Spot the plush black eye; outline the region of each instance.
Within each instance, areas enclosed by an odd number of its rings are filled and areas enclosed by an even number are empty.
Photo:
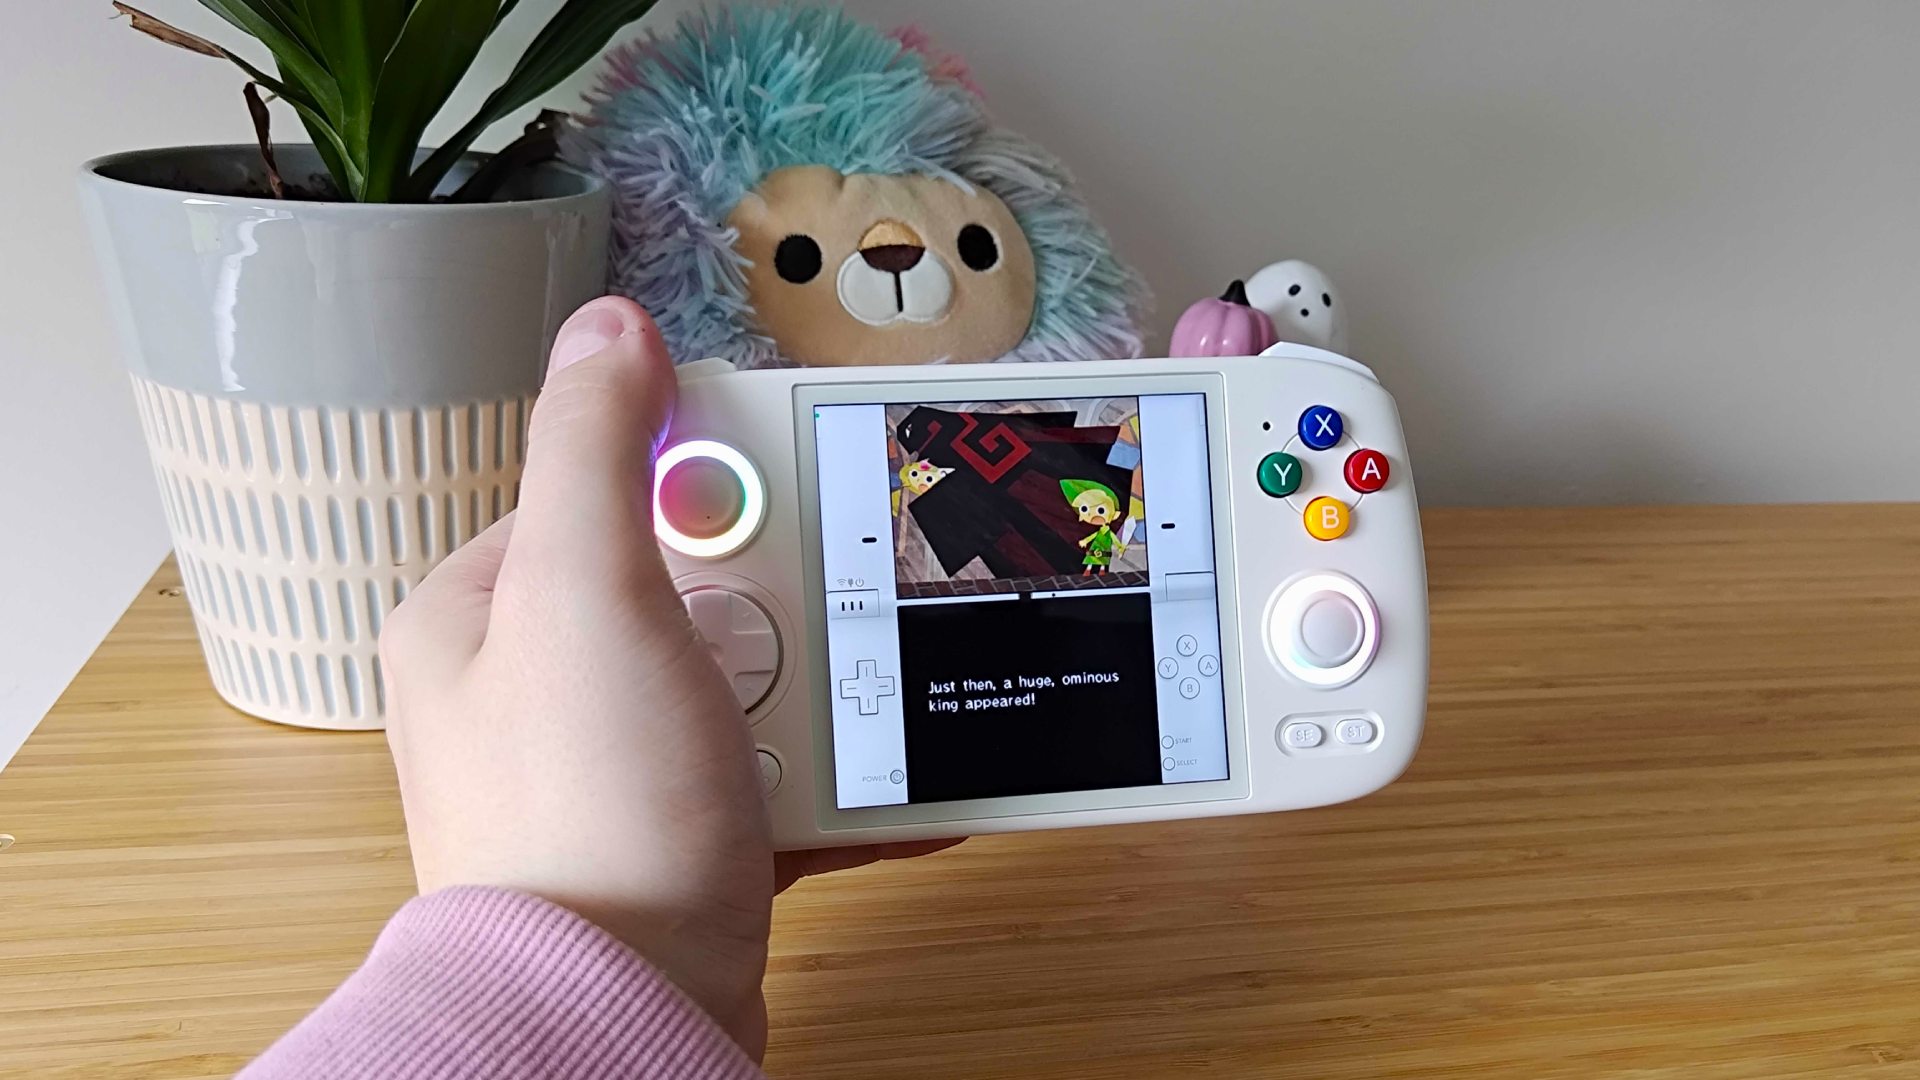
[[[1301,286],[1296,283],[1290,287],[1288,294],[1290,296],[1295,296],[1299,294],[1301,290]]]
[[[780,241],[774,255],[774,267],[782,279],[795,284],[805,284],[817,276],[821,269],[823,259],[821,250],[817,242],[805,234],[792,234]]]
[[[961,259],[968,268],[982,273],[996,265],[999,259],[998,245],[990,231],[979,224],[968,224],[960,230],[957,239],[957,249]]]
[[[1330,309],[1333,303],[1330,293],[1323,293],[1322,296],[1323,305]]]

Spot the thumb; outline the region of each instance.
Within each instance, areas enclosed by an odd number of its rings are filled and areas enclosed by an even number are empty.
[[[564,323],[556,338],[546,382],[530,418],[526,461],[514,535],[502,569],[502,580],[531,571],[541,578],[604,584],[631,577],[635,570],[665,572],[651,529],[652,454],[668,423],[677,386],[672,365],[656,324],[637,303],[610,295],[587,303]]]

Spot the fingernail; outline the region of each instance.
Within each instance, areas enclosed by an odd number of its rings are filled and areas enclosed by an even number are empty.
[[[549,371],[557,371],[604,350],[626,333],[627,327],[617,313],[605,307],[589,306],[574,313],[559,330],[551,356]]]

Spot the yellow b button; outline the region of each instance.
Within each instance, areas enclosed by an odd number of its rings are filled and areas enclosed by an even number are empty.
[[[1309,503],[1303,515],[1306,529],[1316,539],[1326,541],[1337,539],[1345,534],[1351,523],[1351,510],[1346,504],[1333,497],[1317,497]]]

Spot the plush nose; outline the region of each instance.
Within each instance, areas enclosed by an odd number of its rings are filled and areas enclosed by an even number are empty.
[[[924,242],[909,226],[895,220],[882,220],[870,227],[860,240],[859,251],[863,260],[872,268],[894,274],[901,274],[918,264],[925,252]]]

